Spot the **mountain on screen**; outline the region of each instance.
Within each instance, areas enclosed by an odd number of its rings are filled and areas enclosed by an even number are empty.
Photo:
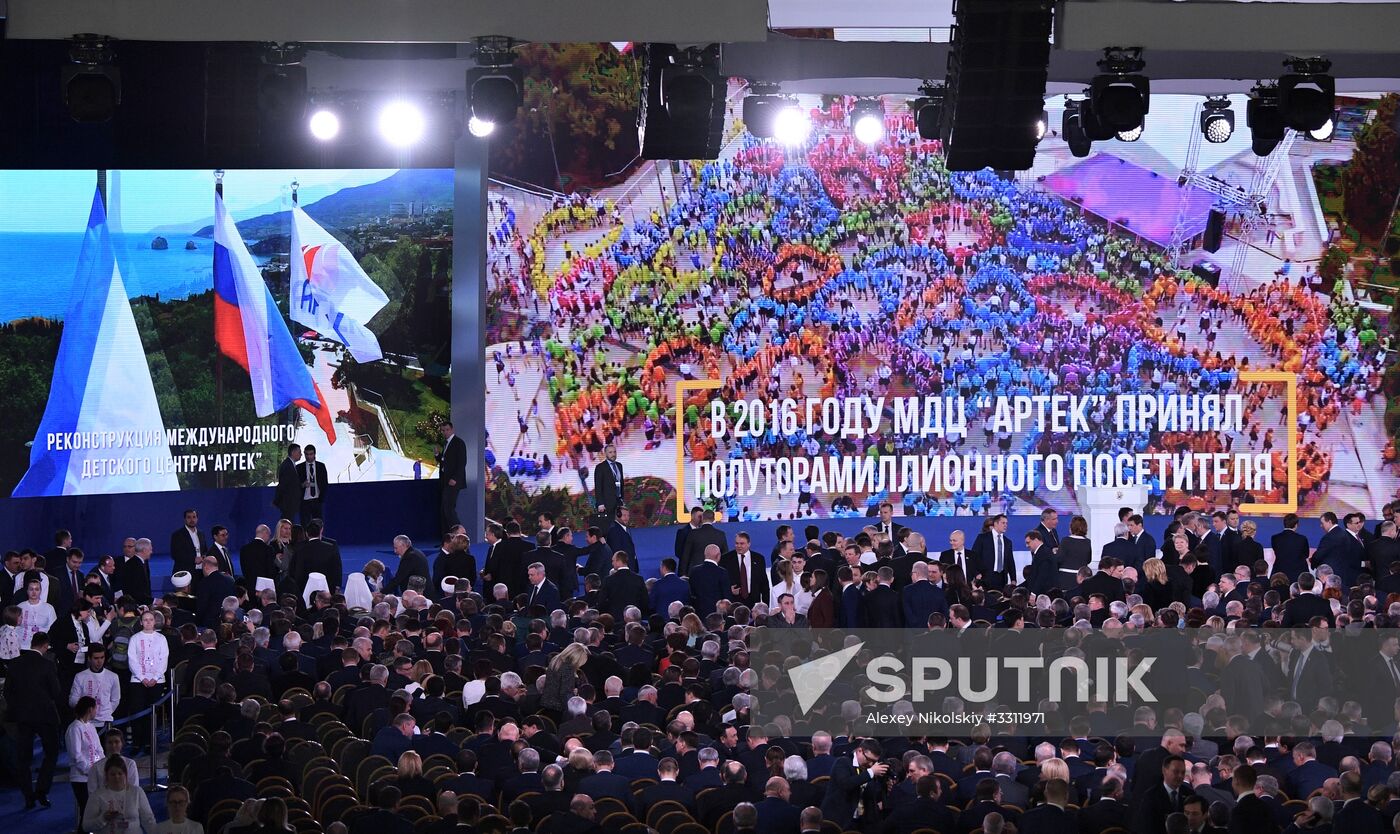
[[[453,171],[449,169],[403,169],[378,182],[343,189],[304,206],[308,215],[327,228],[342,228],[389,217],[391,205],[398,203],[436,206],[442,208],[451,208],[454,194]],[[275,235],[289,233],[289,212],[278,211],[259,215],[237,223],[237,228],[246,240],[256,240]],[[200,237],[212,237],[213,227],[209,224],[194,233]]]

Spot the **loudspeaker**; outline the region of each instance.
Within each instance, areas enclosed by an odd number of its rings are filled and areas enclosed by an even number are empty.
[[[1224,213],[1217,209],[1211,209],[1204,234],[1203,248],[1207,251],[1213,253],[1217,252],[1222,244],[1224,229],[1225,217]]]
[[[671,44],[646,44],[642,51],[642,83],[638,122],[639,143],[642,158],[657,160],[717,159],[722,146],[727,81],[718,71],[719,45],[682,50]]]

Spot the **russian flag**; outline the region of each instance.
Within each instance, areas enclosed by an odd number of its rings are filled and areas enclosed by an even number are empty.
[[[293,404],[309,412],[332,444],[337,440],[332,417],[318,386],[314,381],[255,263],[225,206],[222,196],[216,193],[213,273],[216,340],[221,351],[249,373],[256,415],[265,417]]]
[[[46,407],[30,451],[29,469],[11,494],[18,497],[173,491],[180,488],[144,350],[112,247],[102,194],[96,190],[83,240]]]

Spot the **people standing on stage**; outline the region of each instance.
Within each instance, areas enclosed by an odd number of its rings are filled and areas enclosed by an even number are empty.
[[[410,537],[401,534],[394,537],[392,544],[393,551],[400,561],[399,566],[394,572],[392,581],[385,586],[383,593],[401,595],[411,587],[411,580],[415,577],[421,578],[422,584],[421,592],[426,592],[431,573],[427,559],[421,551],[413,546]]]
[[[188,508],[184,512],[184,524],[170,535],[170,551],[173,565],[172,574],[184,571],[192,573],[196,571],[197,558],[210,550],[210,540],[198,527],[198,511]]]
[[[604,448],[604,460],[595,465],[594,476],[594,491],[595,505],[600,513],[616,516],[620,507],[626,499],[624,488],[624,472],[622,466],[617,460],[617,452],[615,444],[609,442]]]
[[[240,548],[239,563],[241,574],[249,589],[256,592],[259,579],[266,579],[275,582],[279,574],[277,569],[275,552],[271,543],[271,531],[268,525],[263,524],[256,527],[253,539]]]
[[[325,463],[317,460],[315,446],[308,444],[304,449],[304,459],[297,466],[297,478],[301,489],[300,518],[303,525],[315,518],[326,520],[324,510],[328,485],[328,473]]]
[[[466,444],[456,433],[451,421],[442,423],[443,446],[437,451],[436,458],[439,467],[440,497],[440,521],[442,530],[446,531],[460,524],[457,511],[457,497],[465,484],[466,476]]]
[[[288,446],[287,455],[279,465],[277,483],[273,503],[284,519],[300,518],[300,506],[303,494],[298,473],[298,465],[302,458],[301,445],[293,443]]]

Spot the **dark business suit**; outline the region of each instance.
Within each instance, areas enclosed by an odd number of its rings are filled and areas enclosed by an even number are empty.
[[[465,580],[474,588],[477,580],[477,569],[474,555],[468,550],[445,552],[440,549],[433,562],[432,586],[429,590],[430,595],[440,594],[442,581],[449,576]]]
[[[652,610],[657,613],[666,614],[672,602],[678,601],[685,605],[689,605],[691,601],[691,590],[687,581],[675,572],[658,578],[649,591],[649,602]]]
[[[1249,716],[1261,713],[1263,702],[1268,686],[1262,666],[1251,660],[1243,653],[1232,658],[1221,672],[1220,679],[1220,691],[1229,713]]]
[[[220,571],[216,571],[211,574],[202,576],[196,598],[196,618],[198,625],[204,628],[218,628],[221,619],[223,599],[236,594],[236,588],[233,577]]]
[[[610,516],[616,516],[619,507],[626,497],[624,491],[625,474],[621,463],[604,459],[594,467],[594,491],[595,505]]]
[[[834,761],[826,796],[821,807],[824,819],[836,823],[843,830],[850,829],[857,807],[864,798],[868,812],[877,816],[874,803],[878,797],[867,768],[855,768],[849,754],[838,758]]]
[[[903,620],[906,626],[912,628],[926,628],[930,614],[936,612],[946,615],[949,607],[944,591],[926,579],[911,583],[900,592]]]
[[[1128,538],[1115,538],[1103,546],[1101,553],[1101,558],[1111,557],[1119,560],[1126,566],[1131,566],[1139,569],[1143,559],[1140,548]]]
[[[1353,798],[1335,806],[1332,830],[1338,834],[1387,834],[1391,828],[1380,811],[1368,805],[1361,798]],[[1250,834],[1266,829],[1242,829]],[[1231,834],[1235,832],[1232,815]]]
[[[683,575],[688,575],[690,570],[704,560],[704,550],[708,545],[713,544],[718,547],[721,554],[725,554],[729,549],[727,536],[712,524],[706,523],[691,531],[687,537],[681,559],[679,572]]]
[[[635,544],[629,529],[615,520],[606,532],[606,539],[611,552],[623,552],[627,554],[629,566],[633,571],[638,571],[638,564]]]
[[[1330,566],[1342,581],[1344,587],[1349,588],[1354,584],[1361,569],[1365,554],[1364,548],[1355,536],[1346,531],[1339,523],[1324,535],[1311,559],[1311,564],[1315,567],[1325,564]]]
[[[698,613],[703,617],[714,612],[716,604],[722,599],[727,599],[730,595],[729,573],[717,563],[706,560],[692,570],[688,578],[691,592]]]
[[[1134,800],[1134,823],[1130,830],[1135,834],[1166,834],[1165,822],[1168,815],[1182,810],[1184,800],[1193,794],[1190,786],[1184,783],[1177,789],[1175,802],[1172,800],[1162,780],[1158,770],[1157,777],[1152,780],[1153,784],[1138,798]],[[1138,778],[1151,778],[1149,774],[1139,771]]]
[[[342,586],[342,558],[337,544],[334,540],[323,538],[315,538],[307,541],[298,546],[294,552],[289,573],[299,596],[304,591],[309,575],[314,572],[323,573],[332,594]]]
[[[400,595],[409,588],[409,583],[412,577],[417,576],[422,577],[424,581],[424,593],[431,593],[432,589],[428,588],[431,572],[426,556],[416,548],[409,547],[400,558],[398,569],[394,573],[392,581],[383,589],[386,594]]]
[[[240,548],[239,557],[239,565],[242,575],[251,590],[256,588],[257,578],[277,579],[277,572],[274,552],[270,544],[259,539],[255,538]]]
[[[1313,617],[1321,616],[1327,620],[1330,626],[1334,621],[1330,601],[1314,593],[1300,593],[1299,595],[1285,603],[1282,624],[1286,627],[1307,626]]]
[[[1306,713],[1317,708],[1318,700],[1322,697],[1332,694],[1332,672],[1330,660],[1325,653],[1314,649],[1307,654],[1306,658],[1299,658],[1295,652],[1294,666],[1288,672],[1288,699],[1296,701]],[[1303,663],[1300,671],[1297,666],[1299,662]]]
[[[327,469],[324,462],[317,460],[314,464],[315,470],[316,498],[308,500],[305,496],[305,485],[308,480],[307,470],[308,462],[304,459],[297,466],[298,485],[303,495],[299,512],[301,523],[304,525],[313,519],[325,519],[324,509],[329,482]]]
[[[1054,805],[1046,804],[1034,808],[1022,814],[1016,826],[1019,834],[1079,834],[1078,819],[1067,810]]]
[[[1001,572],[996,571],[996,533],[989,530],[978,535],[973,547],[974,551],[977,555],[978,566],[984,587],[998,589],[1002,588],[1009,584],[1017,584],[1021,578],[1015,563],[1014,546],[1009,536],[1004,534],[1000,536],[1002,545],[1003,563]]]
[[[1078,593],[1087,600],[1092,594],[1102,594],[1106,602],[1123,601],[1125,597],[1125,589],[1122,581],[1101,570],[1100,570],[1080,585]],[[1127,542],[1123,538],[1116,541]]]
[[[1366,557],[1370,572],[1377,579],[1383,578],[1389,575],[1391,565],[1400,558],[1400,538],[1381,536],[1371,541],[1367,548],[1367,553]]]
[[[63,696],[56,667],[53,661],[35,651],[24,650],[9,663],[5,680],[5,694],[8,707],[6,720],[16,725],[15,747],[22,792],[27,799],[46,796],[51,788],[61,744],[59,709]],[[35,736],[41,740],[43,755],[36,783],[31,783],[31,769]]]
[[[898,628],[902,625],[901,618],[901,608],[898,595],[891,586],[880,584],[865,594],[860,603],[860,623],[862,628]]]
[[[1248,794],[1240,798],[1231,810],[1228,830],[1229,834],[1277,834],[1279,828],[1273,814],[1261,798],[1253,794]]]
[[[596,608],[601,612],[613,614],[615,622],[623,622],[623,613],[628,606],[636,606],[644,617],[649,614],[648,596],[645,581],[639,574],[629,569],[617,569],[604,579],[597,601]]]
[[[749,560],[749,573],[747,583],[748,595],[736,601],[751,606],[759,602],[768,602],[770,587],[769,572],[764,562],[764,557],[756,551],[750,550],[748,554]],[[736,551],[729,551],[722,556],[720,564],[727,572],[731,587],[743,587],[739,556]]]
[[[466,444],[455,432],[435,457],[439,466],[438,474],[440,490],[440,523],[444,532],[460,524],[457,509],[457,498],[465,483],[466,477]]]
[[[1036,526],[1033,530],[1039,533],[1044,544],[1054,550],[1058,550],[1061,544],[1061,540],[1056,531],[1049,529],[1042,523]]]
[[[196,556],[209,552],[210,544],[208,537],[203,531],[197,530],[196,533],[199,541],[198,552],[187,528],[182,525],[171,534],[170,541],[170,551],[173,565],[172,574],[182,571],[194,572]]]
[[[1229,558],[1235,561],[1236,566],[1244,565],[1252,571],[1257,561],[1264,560],[1264,550],[1262,544],[1252,537],[1248,538],[1235,533],[1232,538],[1227,536]],[[1228,568],[1232,573],[1234,568]]]
[[[152,601],[152,595],[149,563],[139,557],[132,557],[124,562],[117,570],[118,584],[122,591],[123,599],[131,599],[141,604],[149,605]]]
[[[1249,565],[1252,570],[1253,561],[1244,562],[1244,555],[1237,549],[1243,539],[1242,535],[1237,529],[1228,528],[1221,534],[1220,553],[1222,572],[1233,572],[1239,565]]]
[[[1295,530],[1286,529],[1270,538],[1275,557],[1272,569],[1275,572],[1284,572],[1292,581],[1308,568],[1309,543],[1306,537]]]
[[[561,607],[561,600],[559,591],[556,585],[546,578],[539,586],[531,586],[528,592],[527,611],[531,607],[537,605],[542,606],[545,612],[549,613]]]
[[[1049,545],[1043,544],[1031,553],[1030,569],[1025,581],[1026,589],[1033,594],[1047,594],[1058,587],[1059,571],[1059,561]]]
[[[278,509],[282,517],[291,520],[299,519],[302,491],[297,472],[297,464],[289,457],[285,457],[279,465],[277,483],[274,495],[273,506]]]

